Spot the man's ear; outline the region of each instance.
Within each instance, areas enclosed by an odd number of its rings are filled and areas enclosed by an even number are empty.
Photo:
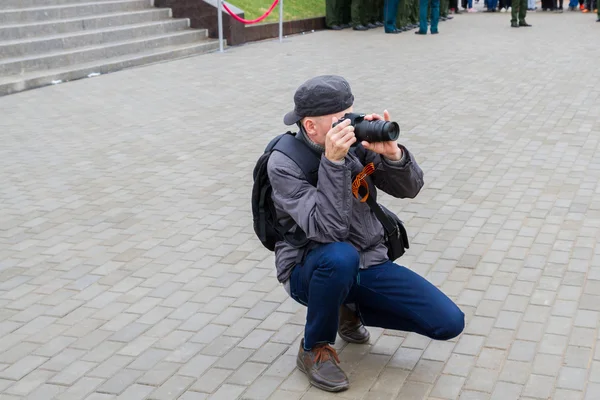
[[[310,118],[305,118],[302,122],[305,131],[309,136],[313,136],[316,132],[316,124],[314,120]]]

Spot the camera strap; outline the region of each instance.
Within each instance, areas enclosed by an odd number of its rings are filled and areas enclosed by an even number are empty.
[[[361,186],[358,193],[362,196],[366,196],[366,202],[374,213],[383,226],[388,236],[393,236],[397,234],[397,226],[388,216],[373,197],[369,195],[367,189]]]

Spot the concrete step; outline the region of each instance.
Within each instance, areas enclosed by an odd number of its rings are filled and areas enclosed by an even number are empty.
[[[52,84],[59,81],[65,82],[87,77],[91,74],[104,74],[132,67],[201,54],[218,50],[219,44],[217,40],[204,40],[197,43],[177,46],[170,46],[149,50],[131,55],[109,58],[94,62],[70,66],[66,68],[30,73],[18,76],[0,78],[0,96],[6,95]]]
[[[74,18],[94,15],[139,10],[153,7],[153,0],[102,0],[93,2],[71,4],[52,6],[15,9],[6,9],[0,10],[0,25],[12,25],[29,22],[42,21],[46,22],[53,19],[70,19]]]
[[[34,7],[38,7],[60,5],[89,2],[91,0],[2,0],[0,3],[0,9],[13,9]],[[103,0],[94,0],[97,1],[105,1]]]
[[[70,50],[25,57],[0,60],[0,76],[23,74],[30,72],[61,68],[71,65],[86,63],[108,58],[117,57],[141,52],[162,47],[187,44],[207,39],[207,30],[186,30],[186,31],[145,37],[140,39],[109,43]]]
[[[137,24],[118,27],[113,27],[67,34],[47,36],[31,39],[32,38],[20,40],[0,42],[0,60],[8,58],[31,56],[35,54],[42,55],[46,53],[72,49],[80,47],[90,46],[113,42],[125,41],[146,36],[156,35],[185,30],[189,27],[189,19],[169,19],[164,21],[149,22],[141,24]]]
[[[121,26],[168,19],[171,15],[171,10],[167,8],[153,8],[151,9],[129,12],[112,13],[69,19],[13,25],[0,25],[0,41],[15,40],[57,34],[64,34],[73,32],[98,29]]]

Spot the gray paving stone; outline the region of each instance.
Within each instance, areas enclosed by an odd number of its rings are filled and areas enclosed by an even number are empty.
[[[241,340],[238,338],[221,335],[209,344],[204,347],[201,351],[201,353],[206,355],[219,357],[225,354],[237,344]]]
[[[448,375],[441,375],[431,391],[430,396],[445,399],[457,399],[465,382],[465,378]]]
[[[270,363],[276,359],[284,352],[288,349],[288,346],[281,344],[268,342],[258,350],[252,356],[250,360],[263,363]]]
[[[181,363],[186,363],[202,350],[205,345],[188,342],[186,342],[171,352],[171,353],[164,361]]]
[[[187,391],[179,397],[179,400],[203,400],[208,399],[209,395],[203,393],[191,391]]]
[[[239,348],[257,349],[261,347],[265,343],[273,336],[273,332],[259,329],[255,329],[255,330],[248,334],[238,345]]]
[[[283,355],[273,363],[271,365],[264,373],[265,376],[274,376],[278,377],[285,378],[296,368],[296,361],[297,357],[293,356]]]
[[[506,356],[506,352],[500,349],[484,348],[479,355],[475,365],[488,369],[499,370]]]
[[[422,400],[426,398],[427,394],[431,389],[431,385],[425,383],[415,382],[406,382],[402,387],[399,393],[398,398],[412,400]]]
[[[121,400],[129,399],[134,400],[138,400],[146,399],[149,394],[155,390],[155,388],[151,386],[144,385],[138,384],[133,384],[126,389],[122,394],[116,397],[116,399]]]
[[[452,354],[449,360],[447,361],[443,371],[443,373],[448,374],[466,377],[468,376],[475,363],[475,357],[473,356],[458,354]]]
[[[25,356],[25,357],[13,364],[9,367],[0,372],[0,378],[15,380],[18,380],[22,378],[30,372],[46,362],[48,359],[44,357],[36,356]]]
[[[195,380],[194,378],[175,375],[168,380],[164,383],[148,396],[148,399],[165,400],[177,399],[186,389],[190,387]]]
[[[71,385],[82,376],[97,365],[98,364],[90,362],[82,361],[76,361],[49,380],[49,383],[57,384],[66,386]]]
[[[503,381],[508,382],[519,384],[523,384],[527,383],[528,378],[531,372],[532,364],[528,362],[507,360],[504,364],[499,379]]]
[[[9,388],[4,392],[17,396],[25,396],[27,395],[39,386],[47,382],[55,373],[51,371],[39,370],[34,370],[23,378],[13,384],[9,381],[13,385],[5,385]]]
[[[499,399],[508,400],[516,400],[520,398],[520,395],[523,389],[523,386],[515,384],[503,382],[498,382],[494,390],[490,399],[493,400],[501,400]]]
[[[209,399],[224,400],[235,399],[244,392],[247,387],[229,384],[223,384]]]
[[[466,391],[462,391],[461,396],[460,394],[459,400],[487,400],[490,398],[490,394],[481,392],[464,390]]]
[[[177,363],[171,362],[160,362],[137,380],[138,383],[146,385],[159,386],[163,383],[178,370],[182,365]]]
[[[56,400],[79,400],[85,398],[97,388],[103,381],[102,379],[96,378],[83,377],[65,391],[56,396]]]
[[[121,369],[125,367],[133,361],[133,357],[130,357],[118,355],[114,355],[87,373],[88,376],[104,378],[108,379]],[[131,367],[134,369],[138,369],[140,368],[135,368]]]
[[[524,390],[523,395],[535,398],[539,398],[543,399],[547,398],[551,398],[554,386],[555,379],[551,377],[540,375],[531,375]]]
[[[282,377],[267,376],[263,376],[259,378],[244,392],[243,397],[244,399],[253,400],[258,400],[268,398],[283,381]]]
[[[409,374],[408,380],[418,382],[433,384],[443,368],[443,362],[434,361],[426,360],[420,360],[417,364],[410,375]]]
[[[586,369],[567,367],[562,367],[559,373],[557,385],[556,386],[560,388],[576,390],[584,390],[587,375],[587,371]]]
[[[47,384],[43,384],[28,394],[27,399],[38,400],[42,400],[55,397],[63,393],[67,390],[67,387],[59,385]]]
[[[143,373],[139,371],[128,369],[124,369],[115,374],[96,390],[101,393],[113,394],[117,395],[122,393],[125,389],[135,382]]]
[[[508,358],[509,360],[524,361],[532,362],[536,352],[536,342],[531,342],[518,340],[513,343]]]
[[[207,371],[195,382],[191,388],[191,390],[203,392],[207,393],[211,393],[215,391],[232,373],[232,371],[224,369],[216,368],[212,368]],[[252,373],[252,371],[249,371],[243,367],[238,371],[241,374],[237,376],[242,377],[248,373]],[[266,366],[262,365],[263,370]],[[239,378],[235,380],[239,382]]]
[[[482,368],[474,368],[471,374],[468,378],[465,384],[465,389],[467,389],[484,392],[491,393],[493,389],[497,379],[499,375],[499,371],[495,370],[490,370]]]

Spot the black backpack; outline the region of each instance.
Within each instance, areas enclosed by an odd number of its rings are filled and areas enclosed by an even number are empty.
[[[284,241],[297,248],[303,248],[309,241],[303,231],[298,225],[293,233],[288,233],[296,224],[293,220],[283,226],[277,221],[276,210],[271,197],[272,189],[267,172],[267,166],[270,155],[275,151],[282,152],[297,164],[307,179],[315,187],[317,183],[320,159],[306,144],[296,138],[294,133],[288,132],[274,138],[266,147],[264,152],[258,160],[253,172],[252,206],[254,231],[261,242],[268,250],[273,251],[277,242]],[[371,208],[384,227],[386,244],[388,248],[388,257],[393,261],[402,256],[409,247],[408,236],[401,220],[393,213],[386,208],[378,204],[373,196],[368,196],[367,203]]]

